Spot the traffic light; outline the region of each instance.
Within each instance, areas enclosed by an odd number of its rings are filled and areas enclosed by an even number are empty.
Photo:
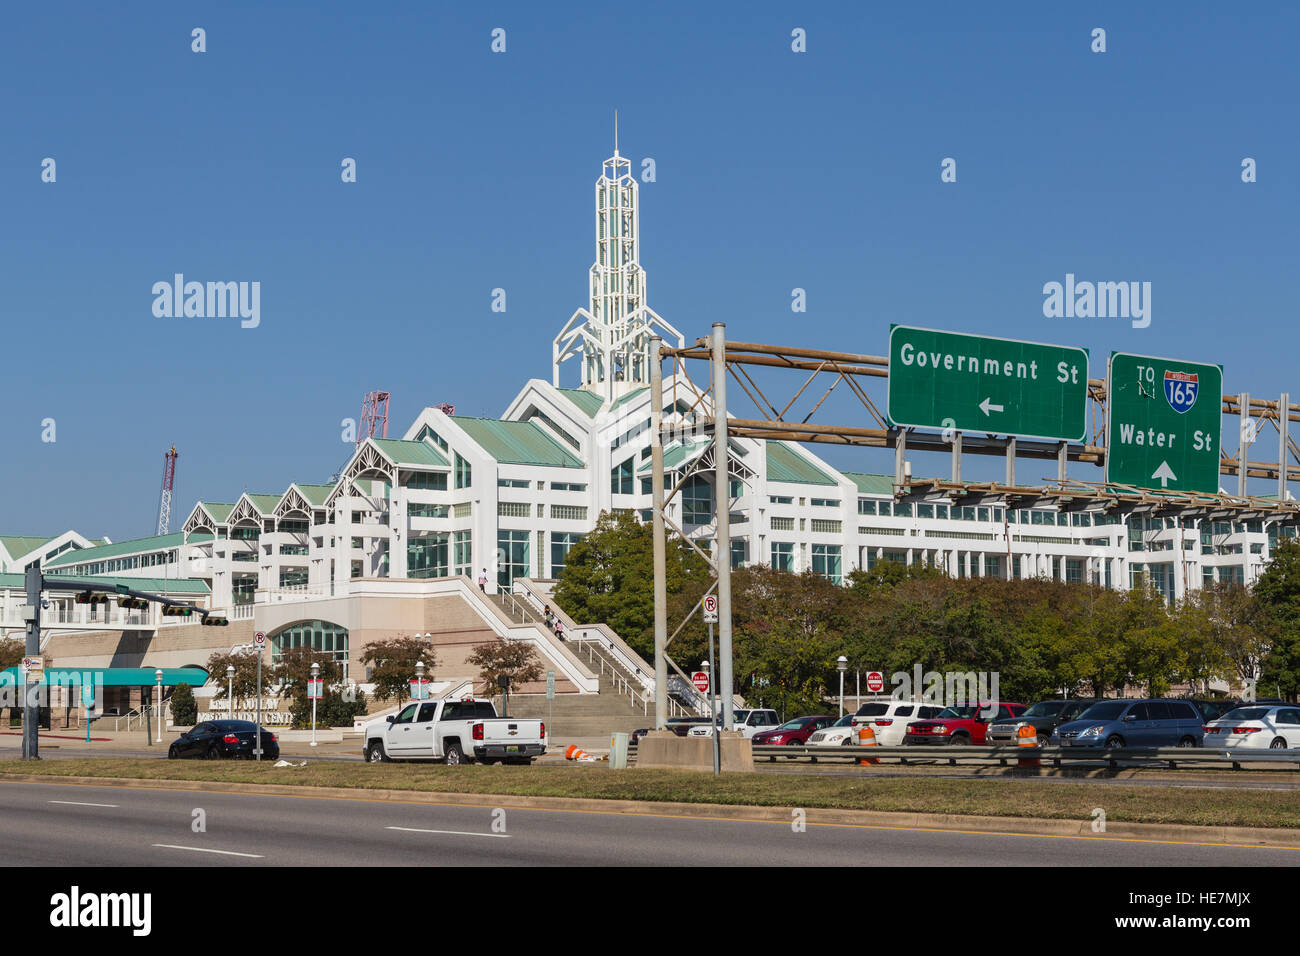
[[[149,608],[149,601],[142,598],[132,597],[119,597],[117,603],[120,608],[135,610],[143,610]]]
[[[105,594],[92,592],[88,590],[78,593],[76,599],[76,603],[86,605],[108,604],[109,596]]]
[[[228,626],[229,622],[225,616],[213,614],[205,614],[201,622],[203,626]]]
[[[163,615],[168,616],[191,617],[195,609],[188,605],[164,604],[162,611]]]

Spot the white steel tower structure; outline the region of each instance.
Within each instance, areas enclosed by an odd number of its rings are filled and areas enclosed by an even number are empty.
[[[639,226],[638,183],[631,173],[630,161],[619,154],[616,116],[614,153],[605,163],[595,188],[596,259],[590,270],[590,305],[576,311],[553,342],[553,385],[560,385],[560,364],[574,356],[581,356],[581,386],[611,400],[649,384],[648,345],[653,328],[658,327],[681,347],[685,338],[646,304],[646,278],[639,262]]]

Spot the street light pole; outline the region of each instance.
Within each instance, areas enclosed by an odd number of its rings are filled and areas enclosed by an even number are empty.
[[[228,705],[230,718],[234,720],[233,701],[233,681],[235,670],[234,665],[228,665],[227,669],[228,685]]]
[[[318,662],[313,662],[311,666],[312,689],[312,737],[311,744],[312,748],[317,746],[317,710],[318,688],[316,682],[319,676],[320,668]]]
[[[163,686],[162,682],[163,672],[160,668],[155,671],[157,687],[158,726],[156,742],[161,743],[162,739],[164,714],[163,713]]]
[[[840,655],[837,659],[837,666],[839,673],[839,716],[842,717],[844,713],[844,678],[848,663],[847,659],[844,655]]]

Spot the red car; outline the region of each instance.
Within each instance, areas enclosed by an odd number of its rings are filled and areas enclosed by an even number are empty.
[[[1019,717],[1026,709],[1026,704],[1001,702],[947,707],[934,719],[909,723],[903,741],[904,746],[945,745],[984,745],[987,726],[993,720]]]
[[[838,719],[833,716],[824,715],[820,716],[806,716],[795,718],[782,724],[774,730],[757,733],[752,738],[752,745],[804,745],[812,734],[817,730],[831,725]]]

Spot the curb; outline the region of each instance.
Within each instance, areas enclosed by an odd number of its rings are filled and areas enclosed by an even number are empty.
[[[423,791],[181,780],[163,780],[0,773],[0,781],[113,788],[225,793],[441,805],[644,815],[790,825],[793,808],[587,798],[576,798]],[[1092,833],[1092,820],[1082,820],[811,808],[804,810],[807,825],[956,832],[1066,838],[1203,844],[1263,848],[1300,849],[1300,829],[1263,828],[1110,822],[1104,834]]]

